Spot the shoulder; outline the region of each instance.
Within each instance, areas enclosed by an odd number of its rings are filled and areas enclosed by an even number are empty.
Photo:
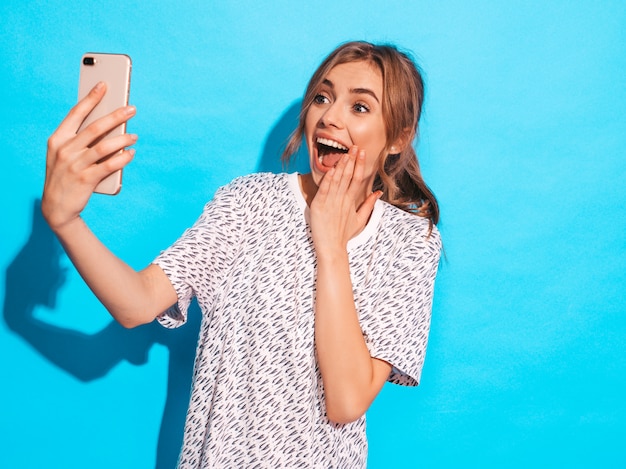
[[[269,218],[277,220],[283,218],[297,206],[289,180],[289,174],[283,173],[279,174],[271,173],[257,173],[238,177],[217,191],[212,201],[208,205],[216,204],[236,214],[244,220],[253,220],[258,223],[261,218]]]
[[[247,192],[256,192],[260,190],[265,190],[269,188],[279,189],[283,186],[286,186],[286,180],[287,174],[282,173],[278,174],[265,172],[260,173],[254,173],[249,175],[237,177],[228,184],[219,189],[226,189],[230,191]]]
[[[287,174],[261,173],[255,173],[249,175],[237,177],[227,184],[217,189],[212,201],[213,203],[228,200],[233,206],[240,205],[247,205],[262,203],[270,198],[275,198],[281,193],[286,193],[288,189]]]
[[[426,218],[415,215],[400,209],[386,202],[382,202],[384,205],[384,210],[381,221],[381,230],[384,237],[388,237],[392,239],[397,243],[406,244],[407,247],[413,247],[421,249],[425,248],[438,255],[442,247],[441,237],[436,225],[431,225],[430,221]]]

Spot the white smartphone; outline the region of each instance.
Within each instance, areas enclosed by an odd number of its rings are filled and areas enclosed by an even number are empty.
[[[130,57],[124,54],[94,53],[86,53],[81,59],[79,86],[79,100],[86,96],[93,87],[100,81],[105,82],[107,87],[106,92],[103,98],[87,117],[80,127],[79,131],[98,119],[121,107],[128,105],[132,64]],[[120,192],[122,184],[122,171],[118,170],[105,178],[96,186],[94,192],[103,194],[114,195]],[[126,131],[125,123],[110,131],[104,138],[120,135]],[[112,155],[108,155],[102,161]]]

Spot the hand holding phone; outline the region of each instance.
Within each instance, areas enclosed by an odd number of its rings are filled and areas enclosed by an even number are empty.
[[[97,83],[102,82],[106,83],[106,93],[96,107],[91,111],[78,130],[79,132],[98,119],[112,112],[117,109],[128,105],[132,64],[129,56],[121,54],[87,53],[82,57],[80,70],[79,91],[79,101],[89,93]],[[106,177],[95,187],[94,192],[111,195],[119,193],[122,183],[122,170],[120,169]],[[125,121],[101,138],[105,139],[124,134],[126,129]],[[95,145],[99,139],[90,145]],[[110,155],[100,161],[106,160]]]
[[[131,106],[122,107],[95,120],[93,112],[104,100],[110,87],[106,82],[99,81],[70,111],[47,141],[46,172],[41,206],[44,217],[57,236],[60,230],[74,226],[73,222],[80,219],[80,215],[97,186],[109,176],[124,168],[133,158],[134,150],[130,147],[138,140],[136,135],[124,133],[114,136],[110,132],[117,128],[124,129],[124,124],[135,115],[135,108]],[[112,189],[102,188],[100,192],[113,194],[118,192],[120,185],[116,183]]]

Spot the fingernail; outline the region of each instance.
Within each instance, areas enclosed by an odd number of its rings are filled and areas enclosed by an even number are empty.
[[[99,91],[103,88],[104,84],[104,82],[100,81],[94,86],[93,90],[95,91]]]
[[[132,158],[134,156],[136,151],[134,151],[136,150],[132,148],[128,150],[128,151]]]
[[[125,112],[127,115],[131,115],[135,113],[136,109],[134,106],[128,106],[125,108]]]
[[[130,134],[130,137],[133,142],[136,142],[138,139],[138,135],[134,134]]]

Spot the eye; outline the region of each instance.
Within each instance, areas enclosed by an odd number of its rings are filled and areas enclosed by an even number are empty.
[[[320,105],[329,103],[329,98],[322,94],[318,94],[314,96],[313,102],[316,104]]]
[[[353,107],[354,111],[358,113],[366,113],[370,111],[370,109],[366,104],[362,103],[355,103]]]

